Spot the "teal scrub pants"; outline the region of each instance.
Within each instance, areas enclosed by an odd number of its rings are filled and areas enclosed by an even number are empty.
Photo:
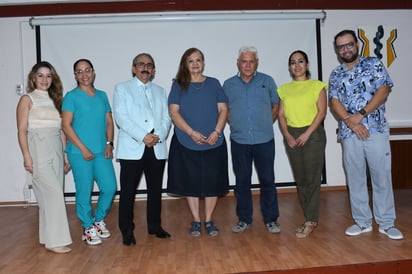
[[[112,159],[106,159],[103,153],[95,154],[95,159],[87,161],[80,154],[68,153],[68,159],[71,166],[75,184],[76,192],[76,209],[77,215],[81,222],[83,228],[87,228],[93,226],[94,222],[102,221],[107,215],[111,207],[117,186],[115,174]],[[91,200],[91,196],[93,189],[94,183],[95,181],[99,189],[99,196],[96,208],[93,215],[93,210]]]

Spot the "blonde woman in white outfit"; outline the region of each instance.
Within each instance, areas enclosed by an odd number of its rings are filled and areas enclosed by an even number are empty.
[[[24,160],[24,166],[31,178],[28,183],[32,185],[39,209],[39,241],[49,250],[56,253],[66,253],[71,251],[69,246],[72,242],[68,222],[63,192],[64,174],[70,167],[63,154],[64,136],[61,132],[61,119],[60,115],[63,95],[61,81],[52,65],[47,62],[41,62],[33,66],[28,76],[27,93],[21,97],[17,107],[17,117],[18,139]]]

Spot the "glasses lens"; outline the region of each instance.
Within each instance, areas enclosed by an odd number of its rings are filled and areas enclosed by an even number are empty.
[[[83,75],[84,73],[89,74],[92,72],[93,72],[93,68],[88,68],[84,70],[79,70],[75,71],[75,74],[78,75]]]
[[[338,51],[342,51],[346,49],[352,49],[355,43],[354,42],[350,42],[342,45],[337,45],[337,47]]]
[[[149,69],[153,69],[154,68],[154,64],[152,63],[148,63],[140,62],[135,65],[140,68],[144,68],[145,67]]]

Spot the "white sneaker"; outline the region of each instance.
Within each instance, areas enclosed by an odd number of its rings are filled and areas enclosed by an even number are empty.
[[[403,239],[403,235],[401,231],[395,227],[391,227],[387,229],[379,228],[379,232],[388,236],[390,239],[399,240]]]
[[[107,238],[111,236],[111,235],[110,231],[106,228],[106,225],[104,221],[102,220],[98,222],[95,222],[94,225],[95,229],[96,228],[97,233],[100,238]]]
[[[345,234],[349,236],[357,236],[364,233],[370,232],[373,230],[372,226],[362,227],[364,226],[360,226],[356,223],[346,229]]]
[[[93,226],[91,227],[84,229],[82,237],[82,241],[86,241],[87,244],[92,245],[97,245],[103,243],[98,235],[96,228]]]

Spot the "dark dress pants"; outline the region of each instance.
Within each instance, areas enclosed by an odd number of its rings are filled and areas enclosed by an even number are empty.
[[[147,204],[146,213],[148,230],[155,230],[161,226],[161,199],[163,176],[165,164],[165,160],[160,160],[156,159],[153,148],[146,148],[143,157],[139,160],[120,160],[120,164],[121,168],[120,173],[120,183],[121,187],[120,191],[119,208],[119,227],[123,235],[131,234],[136,226],[133,221],[134,217],[134,205],[136,190],[138,187],[142,174],[145,174],[147,189]]]

